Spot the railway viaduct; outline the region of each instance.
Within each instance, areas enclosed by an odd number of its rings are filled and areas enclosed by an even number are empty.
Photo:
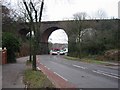
[[[67,20],[65,21],[47,21],[41,22],[41,26],[40,30],[41,36],[40,34],[41,38],[40,42],[43,42],[41,43],[45,45],[41,45],[45,47],[45,48],[48,47],[48,39],[52,32],[58,29],[63,29],[66,33],[68,36],[68,43],[70,39],[73,38],[72,33],[71,35],[71,30],[73,33],[73,31],[77,26],[76,22],[73,20]],[[119,24],[120,24],[119,20],[117,19],[107,19],[105,20],[83,20],[81,21],[84,28],[84,29],[91,28],[97,30],[101,30],[106,29],[106,30],[111,28],[115,29],[117,28],[113,28],[117,26],[115,25],[120,26]],[[19,24],[19,27],[17,28],[20,34],[26,35],[29,31],[28,26],[28,24],[23,23]],[[43,49],[43,51],[47,51],[45,50]]]
[[[41,23],[41,29],[40,27],[41,37],[42,39],[41,40],[42,42],[46,42],[47,44],[48,40],[48,39],[51,33],[54,31],[58,29],[63,29],[67,34],[69,39],[71,35],[70,32],[71,30],[76,27],[76,24],[74,20],[67,20],[65,21],[45,21]],[[88,28],[92,28],[98,30],[96,29],[109,28],[109,25],[111,28],[111,25],[118,24],[118,21],[120,20],[116,19],[109,19],[105,20],[83,20],[82,22],[84,26],[84,29]],[[25,35],[26,34],[30,31],[28,29],[27,31],[28,25],[26,24],[20,24],[18,30],[20,33]]]

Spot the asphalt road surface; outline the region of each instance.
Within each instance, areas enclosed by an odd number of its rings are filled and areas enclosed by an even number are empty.
[[[91,64],[75,61],[67,60],[62,57],[64,56],[54,55],[40,55],[42,56],[37,56],[38,59],[40,63],[44,65],[50,70],[62,78],[66,81],[74,84],[79,88],[118,88],[118,81],[120,78],[120,76],[118,74],[118,70],[116,69],[109,68],[102,65]]]

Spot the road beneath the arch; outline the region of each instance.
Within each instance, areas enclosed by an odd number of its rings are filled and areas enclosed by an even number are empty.
[[[62,79],[64,80],[60,80],[59,83],[64,83],[61,81],[68,82],[70,86],[71,85],[72,85],[78,88],[118,88],[118,81],[120,78],[120,76],[118,74],[118,70],[114,68],[110,68],[109,66],[109,68],[103,65],[90,64],[76,61],[67,60],[62,57],[64,56],[54,55],[56,56],[48,55],[41,55],[39,56],[38,54],[37,58],[38,64],[39,62],[38,67],[43,66],[45,67],[43,68],[46,74],[48,73],[46,72],[47,71],[45,70],[50,71],[48,74],[49,74],[48,77],[49,79],[49,76],[52,72],[53,74],[54,72],[55,76],[51,75],[51,76],[55,77],[57,76]],[[45,69],[46,67],[46,70]]]

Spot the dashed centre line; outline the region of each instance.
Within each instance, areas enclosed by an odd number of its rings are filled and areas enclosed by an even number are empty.
[[[72,65],[75,67],[83,69],[87,69],[87,67],[77,66],[79,65]]]

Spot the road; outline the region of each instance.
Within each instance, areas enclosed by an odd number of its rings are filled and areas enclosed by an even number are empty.
[[[53,72],[66,81],[74,84],[79,88],[118,88],[118,81],[120,78],[118,74],[118,70],[117,69],[113,69],[105,67],[102,65],[90,64],[82,62],[67,60],[62,57],[64,56],[54,55],[40,55],[42,56],[37,56],[38,59],[41,64],[45,65],[45,67],[46,67]]]

